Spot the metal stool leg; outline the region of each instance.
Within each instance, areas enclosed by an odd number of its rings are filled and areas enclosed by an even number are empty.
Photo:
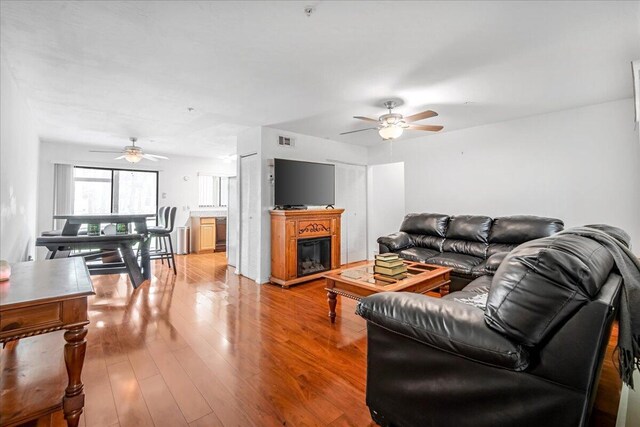
[[[172,268],[171,261],[168,251],[169,251],[169,246],[166,240],[168,236],[164,235],[162,236],[164,249],[162,255],[162,259],[166,259],[169,268]]]
[[[169,242],[170,251],[168,260],[171,259],[173,265],[174,275],[177,275],[177,273],[173,249],[171,236],[170,233],[167,237]]]
[[[158,244],[158,248],[160,252],[160,254],[163,250],[162,240],[163,240],[162,236],[157,236],[156,239],[156,243]],[[165,258],[161,257],[161,264],[164,264],[164,259]]]

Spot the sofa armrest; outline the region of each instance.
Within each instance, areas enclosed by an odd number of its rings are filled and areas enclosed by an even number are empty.
[[[485,269],[488,273],[493,274],[495,273],[500,265],[507,256],[509,252],[499,252],[492,255],[488,258],[486,262]]]
[[[396,251],[412,247],[414,246],[410,237],[407,233],[403,232],[397,232],[386,236],[378,237],[377,242],[378,244],[386,246],[390,251]]]
[[[527,368],[529,361],[529,353],[525,348],[512,342],[487,326],[484,320],[484,312],[477,308],[452,300],[444,300],[413,293],[393,292],[385,292],[363,298],[358,304],[356,313],[375,325],[442,351],[460,356],[481,363],[517,371],[521,371]]]

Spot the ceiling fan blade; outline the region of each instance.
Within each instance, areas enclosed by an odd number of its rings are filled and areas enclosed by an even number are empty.
[[[410,125],[409,124],[408,129],[414,130],[431,131],[435,132],[439,131],[443,129],[443,126],[437,125]]]
[[[152,154],[144,154],[147,156],[153,157],[155,158],[168,160],[169,158],[165,156]]]
[[[154,157],[146,154],[143,154],[141,157],[151,161],[157,162],[159,160]]]
[[[423,112],[412,115],[404,118],[405,123],[409,123],[417,121],[436,116],[439,114],[431,110],[428,110]]]
[[[377,127],[371,127],[373,128],[368,128],[357,130],[344,132],[339,134],[340,135],[344,135],[359,132],[371,130],[377,129]]]
[[[122,150],[89,150],[90,152],[99,153],[109,153],[116,154],[121,153],[124,151]]]
[[[369,117],[358,116],[354,116],[355,119],[363,120],[365,121],[376,122],[377,124],[378,120],[377,119],[367,118]]]
[[[125,155],[121,155],[121,156],[114,158],[114,160],[120,160],[125,158],[126,157]]]

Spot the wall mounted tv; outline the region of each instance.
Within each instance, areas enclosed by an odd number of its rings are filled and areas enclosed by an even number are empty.
[[[335,204],[335,166],[331,164],[326,164],[280,159],[274,158],[275,206],[285,208],[291,207],[314,206],[331,205]]]

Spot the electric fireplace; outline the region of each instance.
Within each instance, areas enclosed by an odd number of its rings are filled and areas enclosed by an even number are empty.
[[[298,277],[304,276],[330,270],[331,268],[331,237],[322,237],[320,238],[300,239],[297,243],[297,249],[298,253],[297,260],[297,272]]]

